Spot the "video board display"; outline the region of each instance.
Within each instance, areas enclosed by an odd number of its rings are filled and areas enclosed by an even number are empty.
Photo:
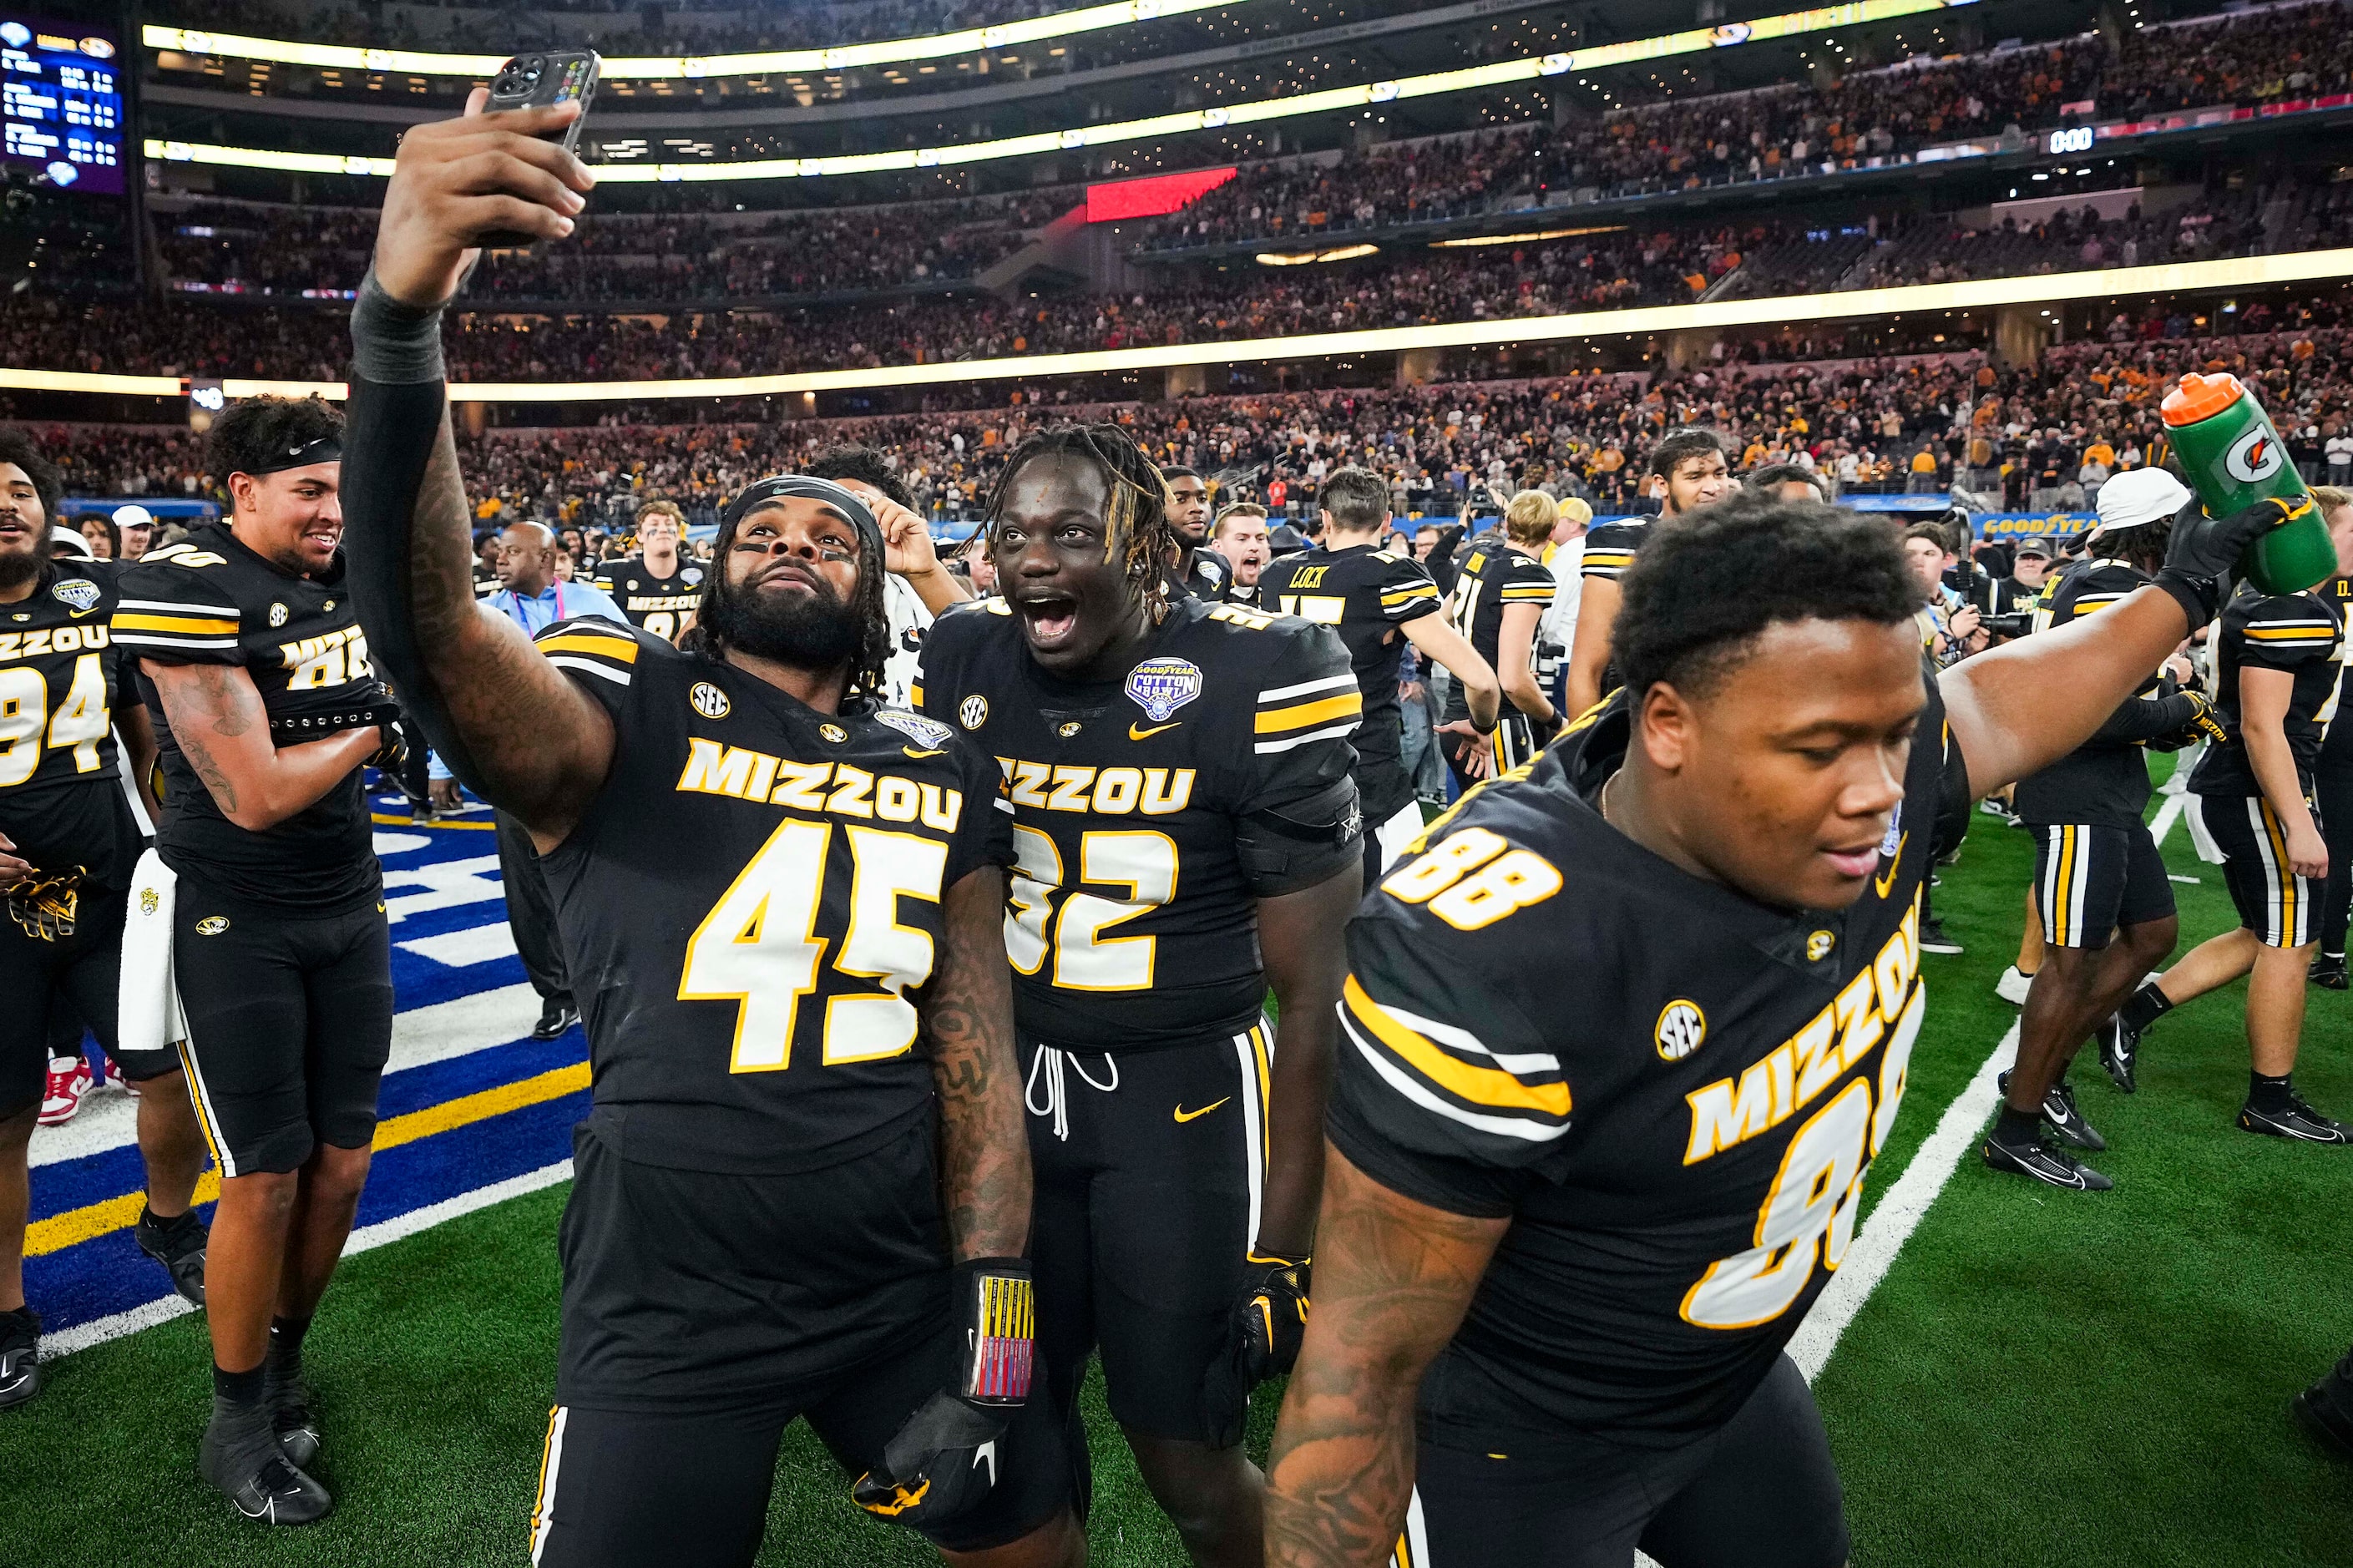
[[[57,188],[121,195],[125,180],[124,112],[119,42],[111,32],[89,26],[0,12],[0,117],[5,134],[0,160],[16,169],[30,170]]]

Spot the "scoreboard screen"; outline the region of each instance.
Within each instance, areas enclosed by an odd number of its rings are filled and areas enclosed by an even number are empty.
[[[111,31],[0,11],[0,89],[5,143],[0,159],[14,169],[31,172],[55,187],[120,195],[124,190],[124,116],[119,42]]]

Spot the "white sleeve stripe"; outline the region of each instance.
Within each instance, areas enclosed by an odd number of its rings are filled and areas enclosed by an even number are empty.
[[[2273,620],[2269,621],[2251,621],[2247,624],[2250,630],[2260,628],[2271,629],[2283,628],[2292,628],[2326,633],[2333,632],[2337,629],[2335,623],[2327,621],[2304,620]]]
[[[546,656],[550,664],[565,668],[576,670],[597,676],[614,683],[625,686],[630,685],[632,679],[629,672],[587,659],[567,655]]]
[[[997,808],[1009,815],[1018,815],[1017,809],[1011,802],[1002,797],[992,797],[992,804]]]
[[[1337,676],[1261,691],[1258,697],[1259,705],[1263,705],[1314,692],[1356,687],[1356,681],[1353,673],[1345,673]]]
[[[147,610],[183,615],[190,615],[233,619],[239,618],[240,613],[237,608],[190,602],[168,602],[125,599],[116,600],[116,607],[120,609]]]
[[[1353,735],[1358,725],[1353,721],[1347,723],[1279,740],[1257,742],[1254,747],[1255,753],[1262,755],[1282,752],[1311,742],[1335,738],[1345,738]]]
[[[1493,1050],[1464,1028],[1422,1017],[1390,1005],[1376,1002],[1391,1018],[1442,1046],[1486,1058],[1514,1075],[1557,1073],[1562,1069],[1558,1058],[1548,1053],[1499,1053]]]
[[[154,634],[115,632],[111,635],[111,641],[121,644],[177,648],[237,648],[240,645],[238,638],[209,639],[192,638],[167,634]]]
[[[1570,1121],[1535,1121],[1485,1114],[1463,1110],[1442,1100],[1388,1058],[1385,1051],[1366,1042],[1343,1008],[1340,1020],[1352,1043],[1390,1086],[1412,1102],[1473,1129],[1533,1142],[1552,1142],[1569,1131]]]

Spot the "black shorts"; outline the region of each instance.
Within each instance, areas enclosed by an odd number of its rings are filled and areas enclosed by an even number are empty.
[[[78,1046],[84,1023],[131,1080],[145,1081],[178,1069],[178,1058],[169,1051],[120,1053],[115,1043],[121,951],[128,894],[121,889],[81,890],[72,933],[47,940],[29,932],[12,920],[0,916],[0,1120],[16,1114],[42,1100],[47,1059],[61,1042],[69,1051]]]
[[[904,1419],[957,1376],[962,1349],[950,1311],[949,1251],[939,1206],[929,1121],[845,1164],[786,1175],[693,1172],[620,1159],[585,1124],[575,1131],[575,1181],[558,1237],[564,1279],[558,1389],[532,1524],[532,1560],[542,1564],[750,1564],[765,1522],[781,1433],[802,1415],[848,1473],[845,1482],[873,1468]],[[1070,1501],[1074,1483],[1058,1411],[1040,1381],[1001,1441],[998,1480],[984,1503],[932,1537],[949,1550],[982,1550],[1020,1539]]]
[[[1537,1455],[1476,1452],[1420,1443],[1418,1449],[1416,1485],[1391,1568],[1630,1568],[1637,1547],[1668,1568],[1841,1568],[1851,1552],[1841,1489],[1820,1413],[1797,1366],[1784,1355],[1731,1421],[1708,1436],[1666,1452],[1621,1447],[1592,1436]]]
[[[1158,1437],[1218,1442],[1229,1417],[1208,1408],[1206,1380],[1232,1342],[1229,1318],[1257,1230],[1264,1185],[1268,1032],[1262,1024],[1240,1035],[1142,1053],[1052,1047],[1025,1035],[1020,1039],[1035,1189],[1030,1249],[1038,1285],[1039,1356],[1066,1409],[1073,1407],[1091,1352],[1100,1350],[1109,1409],[1123,1426]]]
[[[379,901],[324,917],[233,903],[183,876],[174,907],[174,973],[189,1035],[184,1047],[191,1093],[208,1142],[224,1176],[296,1171],[321,1142],[345,1150],[367,1148],[374,1138],[380,1079],[390,1052],[393,1005],[386,914]]]
[[[2094,950],[2107,947],[2113,930],[2173,917],[2178,911],[2164,862],[2147,828],[2072,824],[2032,826],[2037,852],[2035,892],[2047,942],[2054,946]]]
[[[2209,835],[2225,855],[2224,878],[2242,926],[2254,931],[2264,946],[2296,949],[2318,938],[2324,883],[2295,875],[2288,863],[2285,826],[2263,796],[2200,796],[2200,817]]]

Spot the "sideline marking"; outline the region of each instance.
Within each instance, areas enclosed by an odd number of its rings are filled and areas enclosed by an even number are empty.
[[[343,1251],[345,1258],[397,1241],[442,1223],[570,1179],[574,1172],[569,1158],[556,1163],[353,1231]],[[44,1361],[55,1360],[197,1310],[175,1294],[128,1310],[43,1336],[41,1346]]]

